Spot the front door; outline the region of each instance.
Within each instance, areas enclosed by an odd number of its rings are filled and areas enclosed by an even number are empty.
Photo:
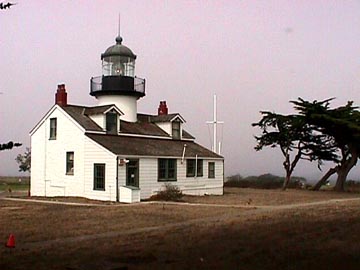
[[[138,169],[139,160],[131,159],[130,159],[128,163],[126,165],[126,186],[130,186],[139,187],[139,167]]]

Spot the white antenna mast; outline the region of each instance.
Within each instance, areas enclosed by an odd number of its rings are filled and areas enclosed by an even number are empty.
[[[214,96],[214,102],[213,121],[209,121],[205,122],[208,124],[212,124],[213,126],[213,142],[212,151],[218,154],[220,154],[221,147],[221,143],[219,141],[219,149],[216,148],[218,148],[217,135],[217,124],[221,124],[225,123],[222,121],[218,121],[217,118],[217,97],[215,93]]]
[[[119,16],[118,27],[118,35],[120,38],[120,14],[119,12]]]

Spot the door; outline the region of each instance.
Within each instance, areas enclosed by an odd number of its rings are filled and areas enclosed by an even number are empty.
[[[139,160],[131,159],[126,165],[126,186],[130,186],[139,187],[139,167],[138,169]]]

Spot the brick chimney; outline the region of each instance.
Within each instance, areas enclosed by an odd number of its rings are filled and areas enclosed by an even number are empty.
[[[57,91],[55,95],[55,104],[57,104],[61,106],[67,106],[67,95],[65,87],[65,84],[61,84],[59,85],[58,86]]]
[[[166,115],[168,114],[168,110],[167,106],[166,101],[160,101],[160,104],[158,110],[158,115]]]

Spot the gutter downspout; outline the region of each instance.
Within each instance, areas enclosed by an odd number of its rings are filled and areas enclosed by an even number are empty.
[[[184,162],[186,149],[187,145],[185,144],[184,144],[182,156],[181,163],[182,165]]]
[[[117,155],[116,160],[116,202],[119,202],[119,181],[118,177],[119,163],[119,158]]]
[[[197,169],[198,165],[197,167],[198,163],[198,156],[196,153],[195,160],[195,178],[197,178]]]
[[[224,165],[225,161],[223,158],[223,183],[222,187],[223,189],[223,193],[224,195],[224,191],[225,177],[225,173],[224,168],[225,170],[225,163]]]

